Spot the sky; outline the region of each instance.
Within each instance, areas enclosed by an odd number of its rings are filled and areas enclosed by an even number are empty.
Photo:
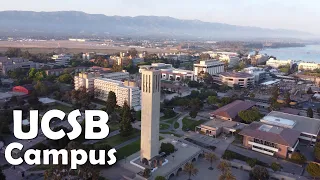
[[[42,11],[81,11],[92,14],[104,14],[110,16],[116,15],[121,16],[136,16],[143,15],[168,16],[180,19],[195,19],[208,22],[217,22],[236,25],[248,26],[252,26],[275,29],[289,29],[302,31],[320,35],[320,0],[1,0],[0,11],[9,10]]]

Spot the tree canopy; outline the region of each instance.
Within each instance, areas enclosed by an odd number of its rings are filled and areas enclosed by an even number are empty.
[[[251,171],[249,175],[250,176],[250,180],[268,180],[269,178],[269,174],[266,168],[259,166],[255,166]]]
[[[315,178],[319,178],[320,176],[320,165],[316,164],[318,163],[314,163],[310,162],[312,163],[308,163],[308,166],[307,164],[306,170],[311,176]]]
[[[107,112],[109,115],[115,111],[115,108],[117,104],[116,94],[112,91],[109,91],[106,103],[106,108]]]
[[[132,115],[131,114],[130,108],[126,101],[125,102],[122,109],[122,115],[120,125],[120,135],[126,137],[130,135],[131,135],[131,134],[133,130],[133,128],[131,124]]]
[[[241,119],[247,123],[251,123],[251,122],[260,120],[261,116],[261,115],[258,109],[254,108],[251,109],[242,111],[241,110],[238,114],[238,115]]]

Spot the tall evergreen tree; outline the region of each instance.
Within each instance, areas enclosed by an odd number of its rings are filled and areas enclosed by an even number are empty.
[[[111,90],[108,94],[108,97],[106,103],[106,108],[107,112],[109,115],[114,112],[117,102],[116,98],[116,94],[112,91]]]
[[[123,106],[122,113],[122,115],[120,125],[120,132],[121,136],[125,136],[123,137],[129,136],[132,132],[133,128],[131,124],[131,115],[132,117],[129,105],[128,105],[126,101]]]

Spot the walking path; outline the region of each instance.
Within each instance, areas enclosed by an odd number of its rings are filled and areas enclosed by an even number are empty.
[[[184,114],[183,113],[177,121],[179,124],[179,128],[177,128],[178,131],[182,131],[183,123],[182,121],[183,119],[184,118],[189,114],[185,113]]]
[[[260,153],[240,147],[230,144],[228,148],[228,150],[230,150],[238,153],[248,157],[255,158],[263,162],[270,164],[274,162],[276,162],[280,164],[283,168],[282,171],[295,174],[301,175],[302,171],[303,171],[303,167],[294,163],[281,159],[280,159]]]

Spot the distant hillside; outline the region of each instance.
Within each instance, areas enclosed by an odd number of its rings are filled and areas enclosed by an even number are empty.
[[[72,35],[77,36],[82,35],[86,36],[91,35],[97,35],[101,36],[106,35],[118,36],[116,35],[135,36],[155,36],[164,37],[197,38],[233,39],[260,38],[292,38],[309,37],[313,34],[298,31],[277,29],[268,29],[255,27],[239,26],[217,23],[204,22],[197,20],[182,20],[169,17],[147,16],[128,17],[114,16],[109,16],[98,14],[87,14],[83,12],[70,11],[50,12],[13,11],[2,11],[0,14],[0,34],[21,35]]]

